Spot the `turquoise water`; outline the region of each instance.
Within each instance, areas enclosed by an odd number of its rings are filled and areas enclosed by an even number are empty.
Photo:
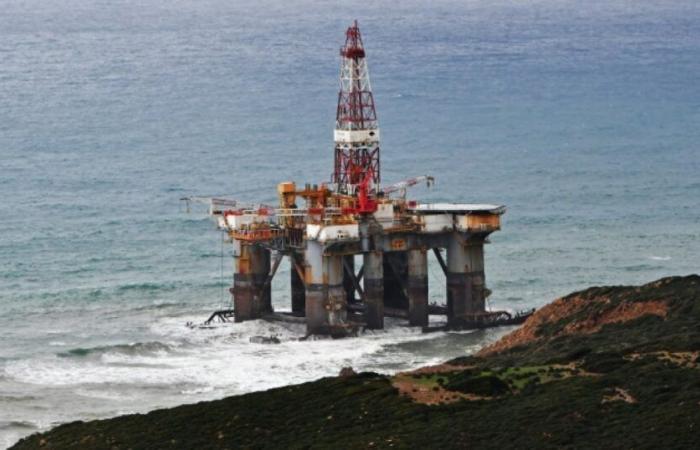
[[[339,63],[337,51],[345,28],[356,17],[363,31],[382,134],[382,180],[389,182],[424,173],[436,176],[436,188],[411,191],[420,200],[504,203],[509,207],[502,228],[487,249],[487,276],[493,307],[515,309],[539,306],[558,296],[590,285],[641,283],[667,275],[697,273],[700,248],[700,5],[695,1],[500,1],[374,2],[337,5],[318,0],[296,2],[224,1],[3,1],[0,20],[0,445],[62,421],[106,416],[201,400],[334,374],[344,365],[386,372],[437,361],[475,349],[499,333],[423,335],[399,326],[355,340],[296,342],[297,329],[254,322],[202,332],[183,327],[227,302],[223,287],[230,282],[230,252],[201,210],[187,214],[177,200],[185,194],[228,194],[244,200],[274,201],[277,181],[319,182],[328,179],[332,165],[332,135]],[[277,308],[288,305],[287,266],[274,285]],[[443,280],[436,265],[431,270],[432,300],[444,302]],[[280,346],[250,344],[250,335],[281,335]]]

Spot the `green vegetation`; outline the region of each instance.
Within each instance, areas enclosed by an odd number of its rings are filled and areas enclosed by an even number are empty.
[[[477,376],[470,375],[464,376],[458,373],[450,379],[449,383],[445,384],[446,389],[473,395],[487,397],[499,396],[510,392],[509,385],[497,376],[483,373]]]
[[[576,368],[554,365],[543,365],[539,366],[510,367],[491,369],[487,368],[458,370],[439,373],[419,374],[412,375],[413,383],[416,387],[424,386],[429,388],[439,387],[445,390],[469,394],[480,397],[492,397],[521,391],[529,385],[541,384],[568,377],[581,372]]]
[[[538,328],[536,340],[491,356],[458,358],[444,373],[401,375],[419,389],[447,391],[467,395],[451,402],[437,405],[422,404],[411,397],[410,391],[400,391],[392,384],[398,379],[370,373],[341,378],[327,378],[309,383],[169,409],[99,421],[70,423],[20,441],[15,449],[54,448],[146,449],[155,448],[498,448],[695,448],[700,438],[700,371],[698,357],[700,346],[700,276],[668,278],[642,287],[595,288],[575,294],[592,302],[572,317],[558,317]],[[668,303],[666,318],[646,315],[629,321],[609,323],[593,333],[561,334],[568,324],[581,323],[623,305],[649,301]]]

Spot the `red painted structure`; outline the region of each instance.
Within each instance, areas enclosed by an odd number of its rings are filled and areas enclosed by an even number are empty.
[[[332,182],[337,184],[339,192],[352,193],[353,187],[363,183],[369,174],[374,185],[380,182],[379,131],[374,99],[371,89],[361,34],[356,20],[353,25],[347,29],[345,45],[339,50],[342,58],[336,120],[335,158]]]

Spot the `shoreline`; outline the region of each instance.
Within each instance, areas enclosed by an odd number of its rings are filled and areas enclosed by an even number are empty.
[[[197,447],[208,448],[298,446],[320,447],[342,443],[349,448],[384,447],[442,443],[445,448],[460,448],[467,443],[554,446],[622,445],[644,446],[663,438],[667,444],[682,446],[696,438],[689,430],[700,425],[700,383],[692,383],[700,369],[700,275],[666,278],[640,286],[595,287],[566,296],[549,304],[518,329],[476,355],[457,358],[441,366],[388,375],[348,372],[344,375],[211,401],[96,421],[68,423],[21,440],[11,448],[98,448]],[[498,417],[510,424],[508,429],[485,425]],[[483,421],[454,421],[454,415],[468,417],[477,414]],[[635,431],[636,435],[612,433],[618,427]],[[665,388],[657,379],[684,389]],[[522,416],[516,414],[533,409],[539,413]],[[656,422],[655,438],[648,432]],[[679,406],[679,394],[687,400]],[[594,439],[582,441],[584,434]]]

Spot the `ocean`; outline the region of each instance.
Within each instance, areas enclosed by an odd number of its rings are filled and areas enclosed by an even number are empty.
[[[24,436],[68,421],[100,418],[216,398],[338,374],[341,367],[392,373],[470,353],[509,330],[428,334],[389,320],[388,329],[345,340],[315,339],[299,342],[303,327],[255,321],[203,330],[185,327],[228,303],[232,253],[202,208],[187,212],[178,198],[189,195],[224,195],[251,201],[276,202],[276,183],[286,180],[315,183],[328,180],[332,167],[332,135],[338,87],[339,51],[345,28],[356,18],[363,34],[382,135],[382,177],[386,184],[423,173],[437,177],[434,189],[414,188],[408,195],[424,201],[488,202],[508,205],[502,228],[486,248],[486,275],[491,307],[515,311],[539,306],[567,293],[593,285],[645,283],[664,276],[700,272],[700,4],[695,0],[640,0],[376,1],[368,2],[212,0],[0,0],[0,448]],[[283,265],[272,287],[275,308],[289,309],[289,265]],[[431,301],[445,302],[444,277],[434,260],[430,266]],[[278,335],[280,345],[252,343],[250,337]]]

